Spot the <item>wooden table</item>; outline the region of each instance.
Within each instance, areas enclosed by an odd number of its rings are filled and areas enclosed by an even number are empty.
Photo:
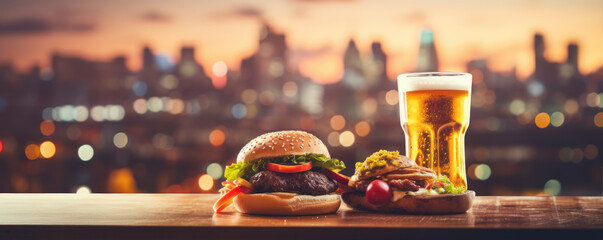
[[[380,239],[384,237],[399,239],[473,238],[490,239],[510,239],[526,237],[541,239],[564,238],[578,239],[591,236],[595,239],[603,239],[603,197],[477,197],[471,210],[465,214],[428,216],[384,214],[356,211],[343,206],[336,214],[313,216],[287,217],[245,215],[230,211],[220,214],[214,214],[211,207],[217,196],[213,194],[92,194],[86,195],[64,194],[0,194],[0,239],[215,239],[272,239]]]

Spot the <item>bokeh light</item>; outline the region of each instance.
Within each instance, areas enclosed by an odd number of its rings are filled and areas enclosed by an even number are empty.
[[[478,164],[471,164],[468,169],[467,172],[468,177],[473,180],[477,180],[477,177],[475,175],[475,168],[476,168]]]
[[[385,100],[387,104],[391,105],[395,105],[398,104],[399,99],[398,91],[396,90],[390,90],[386,93],[385,98]]]
[[[343,131],[339,136],[339,141],[341,145],[345,147],[349,147],[353,145],[355,141],[355,137],[353,133],[350,131]]]
[[[43,109],[42,114],[42,119],[45,120],[52,120],[53,118],[53,108],[51,107],[47,107]]]
[[[114,135],[113,140],[114,145],[119,148],[124,148],[128,143],[128,138],[126,134],[122,132],[119,132]]]
[[[225,139],[225,132],[220,129],[217,128],[212,131],[211,131],[209,135],[209,139],[210,143],[214,146],[220,146],[224,143]]]
[[[158,112],[162,110],[163,108],[163,102],[160,98],[156,97],[152,97],[147,100],[147,109],[151,112]]]
[[[550,179],[545,183],[544,188],[545,193],[550,196],[558,196],[561,191],[561,184],[558,180],[554,179]]]
[[[335,132],[330,132],[327,137],[327,141],[331,147],[336,147],[340,146],[339,133],[334,131]]]
[[[355,126],[355,131],[358,136],[363,137],[367,136],[370,132],[371,130],[369,123],[365,121],[359,121]]]
[[[514,99],[509,105],[509,111],[513,114],[517,116],[520,115],[525,112],[526,108],[525,104],[522,100],[518,99]]]
[[[595,159],[598,155],[598,151],[599,153],[597,146],[593,144],[588,144],[584,149],[584,155],[586,159],[591,160]]]
[[[546,90],[544,85],[541,82],[537,81],[533,81],[529,83],[527,87],[528,93],[533,97],[538,97],[542,95],[545,91]]]
[[[201,190],[206,191],[207,191],[213,188],[214,183],[214,179],[209,175],[208,174],[204,174],[200,176],[198,180],[198,184]]]
[[[50,158],[54,156],[56,152],[56,148],[54,144],[50,141],[46,141],[42,143],[41,142],[39,149],[40,147],[40,155],[44,158]]]
[[[373,98],[366,98],[362,103],[361,108],[366,115],[371,115],[377,112],[377,101]]]
[[[87,186],[83,185],[85,186],[79,186],[76,191],[76,194],[89,194],[91,193],[91,189]]]
[[[475,177],[480,180],[484,181],[490,178],[491,174],[491,168],[486,164],[480,164],[475,167]]]
[[[559,127],[563,124],[565,120],[565,116],[560,112],[555,112],[551,114],[550,119],[550,124],[555,127]]]
[[[259,100],[261,104],[267,106],[272,105],[275,100],[275,96],[274,95],[271,91],[267,90],[261,93],[259,97]]]
[[[222,62],[223,61],[219,61],[215,63],[214,63],[212,67],[212,72],[214,76],[219,77],[225,77],[228,71],[228,67],[227,67],[226,63]]]
[[[3,143],[1,139],[0,141],[0,154],[2,152],[3,148]]]
[[[586,102],[587,106],[592,107],[597,107],[599,104],[600,103],[600,99],[598,94],[594,92],[593,92],[586,94]]]
[[[550,118],[548,114],[543,112],[542,112],[537,115],[536,115],[535,119],[535,123],[538,128],[546,128],[550,123]]]
[[[143,114],[147,112],[147,102],[146,100],[141,98],[142,99],[138,99],[133,102],[133,110],[138,114]]]
[[[185,105],[183,100],[179,99],[175,98],[177,99],[171,99],[168,103],[168,108],[170,113],[175,115],[178,114],[182,113],[184,111]]]
[[[220,164],[216,163],[212,163],[208,165],[206,170],[207,174],[213,178],[215,180],[217,180],[221,178],[223,173],[223,170]]]
[[[135,95],[139,97],[140,97],[144,96],[147,92],[147,85],[146,83],[141,81],[138,81],[133,84],[132,89]]]
[[[74,119],[79,122],[83,122],[87,120],[89,116],[89,112],[87,107],[83,106],[78,106],[74,108]]]
[[[572,115],[578,112],[579,108],[579,105],[577,101],[573,99],[567,99],[564,105],[564,112],[569,115]]]
[[[167,90],[171,90],[175,89],[178,85],[179,83],[179,81],[174,75],[170,74],[165,74],[160,80],[159,85],[165,89]]]
[[[94,150],[91,145],[85,144],[78,148],[78,154],[79,158],[83,161],[87,161],[91,160],[94,155]]]
[[[603,127],[603,112],[600,112],[595,115],[593,120],[594,124],[598,127]]]
[[[236,104],[231,108],[231,110],[232,116],[237,119],[241,119],[245,117],[247,114],[247,110],[246,106],[240,103]]]
[[[93,120],[98,122],[106,120],[105,119],[105,108],[102,106],[95,106],[91,109],[90,116],[92,119]]]
[[[120,105],[110,105],[106,107],[107,114],[106,119],[112,121],[121,121],[125,116],[125,109]]]
[[[248,104],[252,104],[256,102],[258,96],[256,91],[252,89],[245,89],[241,94],[241,99],[244,103]]]
[[[283,89],[283,94],[288,97],[294,97],[296,96],[298,91],[298,87],[296,83],[291,81],[287,81],[283,86],[282,91]]]
[[[344,117],[340,115],[336,115],[330,118],[330,125],[332,129],[338,131],[338,130],[342,130],[345,126],[346,122]]]
[[[579,163],[583,160],[584,156],[584,154],[581,148],[574,148],[572,151],[571,161],[574,163]]]
[[[40,131],[44,136],[48,136],[52,135],[55,131],[55,125],[52,121],[46,120],[40,123]]]
[[[28,144],[25,149],[25,153],[26,157],[30,160],[33,160],[37,159],[40,155],[40,150],[38,145],[34,144]]]

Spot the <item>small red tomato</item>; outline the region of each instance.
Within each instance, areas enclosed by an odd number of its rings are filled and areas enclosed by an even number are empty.
[[[393,195],[393,194],[389,185],[385,182],[381,180],[373,180],[368,186],[366,192],[366,197],[369,203],[379,206],[386,204],[390,202]]]

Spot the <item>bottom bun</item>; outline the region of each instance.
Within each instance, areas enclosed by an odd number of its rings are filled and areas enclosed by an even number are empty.
[[[273,193],[241,194],[234,199],[234,206],[239,212],[251,214],[274,215],[312,215],[334,213],[339,209],[341,203],[340,196],[336,194],[321,195],[317,196],[307,195],[301,195],[290,193],[277,192]]]
[[[352,192],[344,193],[342,196],[343,201],[351,208],[362,210],[398,213],[427,214],[446,214],[463,213],[471,208],[475,195],[475,191],[467,191],[466,193],[460,194],[423,195],[410,196],[410,195],[404,197],[394,202],[391,202],[382,206],[377,206],[370,203],[367,200],[364,192]]]

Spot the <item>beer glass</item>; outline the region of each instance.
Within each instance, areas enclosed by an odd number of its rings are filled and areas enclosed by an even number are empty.
[[[467,73],[441,72],[429,72],[425,73],[408,73],[399,75],[397,79],[400,104],[400,118],[402,127],[405,133],[406,145],[406,155],[413,160],[420,166],[431,168],[439,175],[446,175],[455,186],[462,186],[467,188],[465,164],[464,136],[469,124],[472,75]]]

